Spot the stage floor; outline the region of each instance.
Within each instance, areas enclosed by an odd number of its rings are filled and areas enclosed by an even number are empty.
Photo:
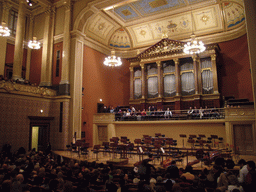
[[[93,149],[89,149],[89,154],[85,156],[86,155],[80,155],[80,156],[76,153],[69,151],[53,151],[54,155],[59,155],[63,157],[63,159],[72,160],[72,159],[79,162],[82,161],[94,162],[95,160],[98,164],[99,163],[107,164],[107,162],[115,162],[117,163],[122,161],[122,159],[120,159],[120,154],[117,154],[116,157],[113,157],[112,154],[107,153],[103,154],[102,152],[98,153],[98,158],[91,150]],[[128,155],[128,164],[123,165],[119,164],[116,164],[120,167],[134,167],[135,163],[140,161],[142,159],[137,155]],[[177,166],[180,168],[185,168],[188,163],[193,161],[196,160],[196,156],[187,156],[189,157],[184,157],[181,162],[177,162]],[[247,161],[251,160],[255,162],[256,162],[256,156],[240,155],[237,159],[237,160],[234,159],[235,162],[242,158],[246,160]],[[201,163],[194,164],[193,167],[195,169],[202,169],[206,168],[208,169],[212,167],[204,164],[204,163],[199,162]],[[155,160],[151,162],[156,168],[164,168],[161,164],[161,160],[157,159],[155,159]],[[146,154],[143,159],[147,158]],[[238,166],[234,167],[239,169],[239,167]],[[165,156],[163,160],[167,159],[165,158]]]

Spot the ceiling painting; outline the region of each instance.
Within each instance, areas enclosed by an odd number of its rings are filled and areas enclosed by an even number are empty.
[[[133,20],[139,17],[139,15],[133,10],[131,6],[127,5],[119,7],[118,7],[114,9],[115,13],[120,16],[123,20]]]
[[[134,32],[136,38],[136,42],[141,43],[146,42],[152,40],[153,40],[153,36],[150,29],[148,25],[141,25],[143,26],[133,28],[133,32]]]
[[[224,5],[224,11],[226,15],[226,19],[227,27],[230,28],[240,24],[241,23],[245,20],[244,8],[240,5],[235,3],[223,3]]]
[[[117,30],[116,31],[112,36],[110,40],[109,46],[116,48],[131,48],[131,44],[129,36],[126,31],[122,28],[121,28]]]
[[[88,24],[88,28],[87,33],[89,32],[92,33],[102,39],[106,39],[110,31],[114,29],[115,26],[110,22],[102,16],[99,14],[92,20],[90,21],[94,21]]]
[[[135,8],[135,9],[139,11],[142,16],[144,16],[157,13],[161,11],[166,11],[172,9],[176,9],[182,7],[183,7],[186,5],[184,0],[142,0],[132,3],[132,4]]]
[[[195,23],[194,30],[199,32],[200,31],[210,29],[215,29],[219,27],[220,30],[221,28],[220,23],[221,23],[215,15],[221,14],[218,8],[218,6],[214,6],[207,9],[205,9],[195,12],[193,12],[193,19]]]

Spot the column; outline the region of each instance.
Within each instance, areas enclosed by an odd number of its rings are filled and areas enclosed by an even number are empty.
[[[256,110],[256,64],[255,66],[256,60],[256,48],[255,50],[256,41],[255,37],[256,31],[256,27],[255,29],[256,23],[255,17],[256,15],[256,11],[255,9],[256,5],[256,1],[254,0],[246,0],[245,2],[244,0],[245,11],[245,15],[246,19],[245,19],[247,31],[247,36],[249,52],[250,65],[251,71],[252,82],[253,90],[254,106],[255,112]],[[256,117],[256,112],[255,115]],[[253,8],[254,6],[254,10]]]
[[[162,65],[161,61],[157,61],[156,64],[157,62],[158,72],[158,97],[161,98],[163,97],[163,76],[162,69]]]
[[[41,86],[51,86],[52,84],[52,61],[53,43],[53,27],[54,23],[52,15],[54,10],[52,8],[48,8],[45,12],[44,34],[43,42],[42,55],[41,77],[40,87]]]
[[[69,80],[70,66],[70,34],[71,16],[71,2],[72,1],[68,0],[66,4],[65,5],[66,10],[65,11],[64,25],[63,40],[63,49],[62,62],[61,77],[61,81],[59,87],[59,94],[64,95],[69,95],[69,88],[70,84]]]
[[[5,37],[0,37],[0,75],[1,75],[5,76],[4,75],[5,64],[6,54],[7,38]],[[2,16],[1,26],[3,21],[4,22],[6,23],[6,26],[8,26],[9,12],[11,8],[11,6],[9,2],[5,1],[3,1],[2,3],[3,7]]]
[[[15,43],[14,57],[13,66],[13,75],[12,77],[14,80],[23,78],[22,77],[22,71],[23,53],[23,42],[25,31],[25,7],[26,5],[24,0],[19,0],[19,6],[17,23]]]
[[[214,94],[218,94],[219,93],[218,88],[218,80],[217,73],[216,58],[216,54],[212,54],[214,55],[211,55],[212,70],[213,76],[213,92]]]
[[[83,37],[80,36],[76,34],[72,35],[70,50],[71,50],[70,59],[70,94],[71,98],[70,113],[70,127],[73,131],[73,136],[76,131],[77,135],[77,139],[81,138],[82,110],[82,89],[83,69]]]
[[[134,67],[129,67],[130,71],[130,100],[133,100],[134,98]]]
[[[180,70],[179,63],[180,63],[178,58],[172,60],[175,62],[175,76],[176,80],[175,78],[176,82],[176,96],[181,96],[181,85]]]
[[[26,74],[25,79],[28,80],[29,80],[30,76],[30,71],[31,55],[31,51],[33,50],[29,49],[27,51],[26,69]],[[33,28],[34,16],[32,15],[30,15],[29,25],[28,40],[32,40],[33,38]]]
[[[197,63],[198,59],[198,56],[197,55],[193,55],[192,57],[193,61],[194,74],[195,82],[195,94],[199,94],[198,79],[198,61]]]
[[[180,60],[177,58],[173,59],[173,60],[175,64],[175,75],[176,89],[176,93],[175,106],[175,110],[180,110],[181,108],[181,81],[180,70],[179,63],[180,65]]]
[[[145,68],[144,70],[145,64],[143,63],[140,64],[141,68],[141,72],[142,84],[142,99],[145,99],[146,98],[145,95],[146,94],[145,91],[146,84],[145,79]]]

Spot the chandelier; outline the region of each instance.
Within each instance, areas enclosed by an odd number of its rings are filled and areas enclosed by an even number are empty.
[[[10,29],[9,31],[8,27],[4,26],[7,24],[4,22],[3,21],[1,26],[0,24],[0,36],[9,36],[10,34]]]
[[[28,47],[32,49],[40,49],[40,42],[38,42],[36,37],[33,37],[33,41],[30,40],[28,44]]]
[[[184,50],[183,48],[184,53],[189,54],[198,54],[204,51],[205,51],[206,47],[205,47],[203,42],[201,41],[198,42],[196,38],[195,39],[195,35],[192,35],[191,38],[191,42],[188,42],[188,43],[184,45]]]
[[[120,57],[116,57],[115,55],[115,51],[113,49],[111,52],[111,56],[106,57],[104,62],[103,63],[104,65],[112,67],[116,67],[122,65],[122,62]]]
[[[192,8],[191,10],[191,16],[192,30],[191,41],[184,45],[184,50],[183,48],[184,53],[189,54],[198,54],[204,51],[205,51],[206,47],[205,47],[203,42],[201,41],[198,42],[196,38],[196,36],[193,31],[193,23]]]

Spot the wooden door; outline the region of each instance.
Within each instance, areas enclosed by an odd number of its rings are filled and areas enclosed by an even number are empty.
[[[253,134],[253,125],[251,124],[235,124],[237,125],[233,125],[234,135],[234,144],[236,151],[236,153],[238,153],[241,155],[253,155]]]
[[[38,140],[38,151],[45,151],[48,145],[49,141],[49,134],[50,136],[49,129],[49,125],[42,125],[39,127]]]

